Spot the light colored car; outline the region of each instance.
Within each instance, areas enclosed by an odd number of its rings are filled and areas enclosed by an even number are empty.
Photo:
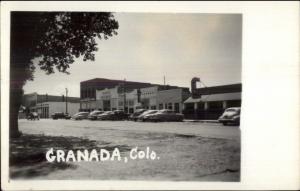
[[[89,112],[78,112],[80,113],[76,113],[76,114],[72,116],[72,119],[77,120],[87,119],[87,118],[89,114]]]
[[[224,126],[228,124],[234,124],[239,125],[240,123],[240,114],[241,108],[239,107],[230,107],[232,108],[227,108],[224,112],[219,118],[218,121],[224,125]]]
[[[177,113],[174,112],[174,111],[167,109],[163,109],[165,110],[160,110],[157,112],[156,113],[145,116],[144,122],[145,121],[161,122],[172,121],[183,121],[184,117],[183,114]]]
[[[105,112],[103,111],[95,110],[91,112],[90,112],[88,116],[88,119],[92,120],[96,120],[98,115],[102,114],[103,113]]]
[[[137,117],[137,120],[140,121],[145,121],[145,118],[148,118],[145,116],[156,113],[157,112],[159,111],[157,110],[146,110],[146,111],[142,113],[142,114]]]

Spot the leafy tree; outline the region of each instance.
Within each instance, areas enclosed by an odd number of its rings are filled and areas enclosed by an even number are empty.
[[[116,30],[119,26],[112,13],[106,12],[25,12],[16,11],[11,13],[11,35],[10,58],[10,136],[15,137],[20,135],[18,128],[18,111],[21,103],[23,92],[23,87],[27,80],[33,80],[33,74],[35,67],[33,63],[33,59],[38,60],[38,66],[48,74],[54,73],[55,69],[64,73],[68,73],[68,69],[75,59],[81,57],[84,61],[89,60],[95,60],[94,52],[98,50],[97,47],[96,38],[103,39],[107,39],[112,36],[117,34]]]

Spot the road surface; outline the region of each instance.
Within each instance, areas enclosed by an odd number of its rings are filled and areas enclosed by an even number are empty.
[[[93,179],[108,180],[163,180],[186,181],[239,181],[240,169],[240,131],[238,126],[223,126],[217,123],[181,122],[166,122],[158,123],[123,121],[94,121],[84,120],[80,121],[68,120],[62,120],[42,119],[38,121],[19,120],[20,129],[28,140],[23,142],[32,142],[31,147],[35,147],[34,151],[40,150],[44,153],[52,147],[54,150],[61,149],[81,150],[86,149],[106,149],[112,152],[114,148],[118,148],[121,154],[122,160],[91,162],[70,162],[66,165],[46,162],[33,163],[21,165],[12,165],[11,170],[12,178],[19,179],[56,179],[89,180]],[[156,158],[152,160],[146,158],[133,160],[131,157],[132,150],[137,147],[137,151],[155,151]],[[30,148],[24,146],[25,150]],[[123,159],[128,158],[125,163]]]

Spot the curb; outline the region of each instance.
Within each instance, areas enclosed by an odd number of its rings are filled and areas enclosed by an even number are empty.
[[[182,120],[185,122],[194,122],[207,123],[219,123],[219,121],[217,120]]]

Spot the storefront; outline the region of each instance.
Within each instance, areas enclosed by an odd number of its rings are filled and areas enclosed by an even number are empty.
[[[97,109],[106,111],[109,110],[125,110],[126,113],[132,113],[141,108],[148,109],[154,109],[152,110],[161,109],[168,109],[176,111],[177,113],[181,113],[183,108],[183,101],[187,99],[190,95],[188,89],[179,88],[169,89],[165,89],[159,86],[155,86],[146,88],[136,89],[129,91],[124,94],[122,87],[116,86],[118,87],[108,89],[100,90],[96,90],[96,97]]]
[[[223,93],[204,95],[199,98],[193,98],[191,97],[187,99],[184,103],[184,110],[185,118],[190,119],[213,119],[211,120],[217,119],[223,113],[226,108],[233,107],[241,107],[241,92],[235,92],[233,93]]]

